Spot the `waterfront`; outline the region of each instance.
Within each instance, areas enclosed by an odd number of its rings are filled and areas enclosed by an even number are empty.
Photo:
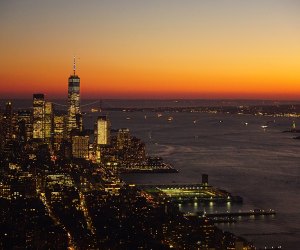
[[[147,152],[151,155],[163,157],[165,161],[174,165],[180,172],[171,174],[132,174],[123,176],[126,181],[134,183],[151,184],[176,183],[200,183],[203,172],[209,175],[209,184],[227,191],[233,194],[242,196],[245,204],[227,204],[221,205],[209,204],[204,207],[199,203],[181,205],[180,210],[194,212],[205,210],[209,213],[228,211],[246,211],[257,208],[266,209],[275,209],[277,213],[275,217],[262,218],[258,220],[244,219],[235,224],[217,224],[222,228],[254,241],[257,246],[262,247],[266,244],[270,245],[281,245],[286,249],[293,249],[300,244],[299,235],[300,231],[299,198],[299,153],[300,141],[292,139],[296,134],[281,132],[290,128],[293,122],[300,123],[298,118],[240,115],[176,112],[163,112],[159,115],[155,112],[139,112],[104,111],[100,113],[87,113],[84,117],[84,124],[86,128],[93,129],[95,117],[99,115],[108,115],[114,129],[123,128],[129,128],[132,135],[142,139],[146,144]],[[155,105],[156,107],[165,106],[180,106],[182,102],[169,101],[145,102],[137,101],[127,102],[104,102],[104,107],[135,107]],[[23,103],[16,101],[16,108],[31,107],[31,99]],[[185,104],[195,106],[192,101]],[[173,118],[170,122],[169,117]]]
[[[163,113],[163,116],[158,118],[156,113],[130,112],[108,112],[109,117],[115,128],[128,127],[134,135],[146,142],[147,149],[149,154],[163,157],[168,162],[172,163],[181,172],[177,174],[136,174],[123,176],[126,181],[137,183],[191,183],[200,182],[202,173],[209,173],[209,183],[234,194],[244,197],[244,204],[220,207],[215,205],[204,207],[208,211],[221,211],[228,210],[233,211],[257,208],[267,209],[271,208],[277,210],[276,217],[257,220],[248,220],[233,224],[219,224],[224,230],[228,230],[255,242],[257,246],[262,247],[267,243],[271,245],[281,245],[286,249],[295,249],[294,246],[300,244],[299,236],[300,232],[299,197],[299,156],[300,141],[292,139],[293,134],[280,132],[291,127],[292,120],[288,118],[275,118],[271,117],[218,114],[188,113]],[[181,205],[182,211],[194,211],[203,210],[200,204]],[[174,117],[171,122],[166,121],[169,116]],[[266,129],[261,128],[265,124],[269,124]],[[87,126],[91,126],[87,117]]]

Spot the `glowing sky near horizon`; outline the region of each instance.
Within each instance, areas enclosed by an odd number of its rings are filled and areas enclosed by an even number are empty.
[[[101,0],[78,1],[56,0],[47,1],[35,0],[11,0],[0,2],[1,57],[0,62],[0,97],[31,97],[32,93],[44,93],[50,97],[65,97],[67,92],[67,78],[72,72],[72,63],[74,53],[78,58],[77,74],[81,77],[81,91],[84,98],[242,98],[295,99],[300,97],[300,1],[296,0],[193,0],[150,0]]]

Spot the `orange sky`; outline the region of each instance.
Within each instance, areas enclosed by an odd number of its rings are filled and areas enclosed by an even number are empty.
[[[88,5],[80,1],[55,1],[48,3],[31,0],[25,2],[13,0],[6,3],[0,3],[0,26],[3,36],[0,40],[1,57],[0,64],[0,97],[31,97],[32,93],[41,92],[50,97],[65,97],[67,90],[67,79],[72,71],[72,62],[74,53],[78,57],[77,62],[78,74],[81,78],[81,90],[83,98],[233,98],[300,99],[300,16],[298,12],[300,4],[292,0],[282,1],[278,0],[252,1],[198,1],[152,1],[148,3],[141,1],[89,1]]]

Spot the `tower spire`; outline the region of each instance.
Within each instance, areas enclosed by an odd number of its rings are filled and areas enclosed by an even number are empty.
[[[75,77],[76,65],[76,59],[74,55],[73,68],[73,72]]]

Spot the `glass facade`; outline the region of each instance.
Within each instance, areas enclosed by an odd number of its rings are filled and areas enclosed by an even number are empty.
[[[72,130],[82,131],[81,130],[82,127],[81,120],[77,118],[80,113],[80,78],[76,75],[74,74],[69,77],[68,82],[68,117],[67,128],[68,136],[70,135]]]
[[[44,94],[34,94],[33,97],[33,139],[44,139],[44,123],[45,107]]]

